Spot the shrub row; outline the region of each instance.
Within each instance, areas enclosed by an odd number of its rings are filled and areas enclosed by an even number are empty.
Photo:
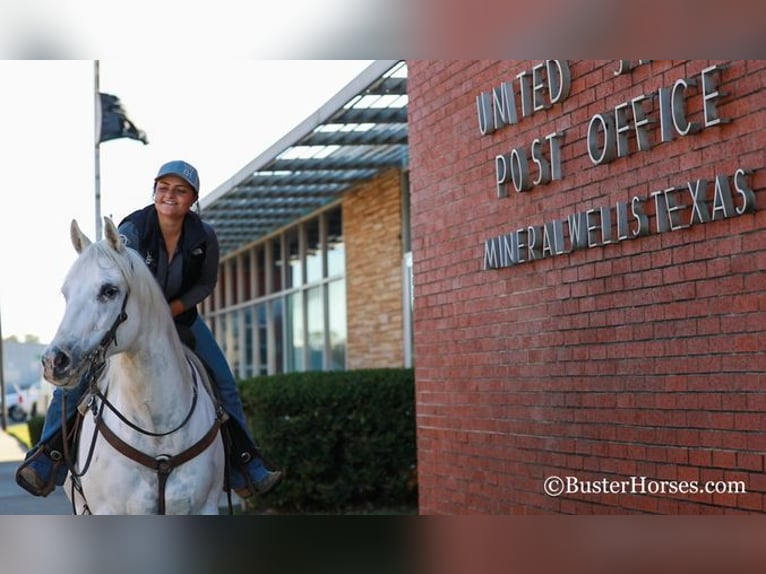
[[[279,487],[264,497],[264,504],[277,511],[289,513],[371,511],[417,507],[414,377],[412,369],[371,369],[366,370],[295,373],[258,377],[240,382],[242,399],[254,436],[270,465],[286,470],[286,478]]]

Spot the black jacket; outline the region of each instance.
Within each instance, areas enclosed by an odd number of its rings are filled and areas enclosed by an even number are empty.
[[[185,293],[200,280],[207,251],[207,234],[199,217],[194,212],[189,212],[185,218],[179,244],[183,266],[183,276],[181,293]],[[129,214],[120,224],[130,222],[137,228],[139,236],[139,244],[137,250],[144,259],[152,273],[156,277],[162,238],[157,214],[153,204]],[[190,326],[199,315],[195,305],[173,319],[179,324]]]

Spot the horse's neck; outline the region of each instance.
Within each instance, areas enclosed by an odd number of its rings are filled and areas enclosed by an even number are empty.
[[[193,391],[190,381],[190,367],[181,347],[172,343],[168,333],[150,331],[150,335],[141,337],[141,341],[131,350],[112,357],[109,372],[109,397],[123,409],[132,409],[137,415],[156,426],[161,427],[177,423],[184,415]]]

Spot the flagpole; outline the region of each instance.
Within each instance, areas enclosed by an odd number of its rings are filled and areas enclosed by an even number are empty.
[[[101,239],[102,231],[101,211],[100,174],[100,138],[102,116],[103,110],[101,110],[99,79],[99,60],[94,60],[94,94],[95,126],[96,130],[94,150],[95,172],[95,218],[96,240]]]

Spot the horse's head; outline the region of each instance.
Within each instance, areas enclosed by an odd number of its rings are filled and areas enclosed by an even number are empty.
[[[80,229],[76,221],[72,221],[70,232],[72,242],[79,255],[67,275],[62,290],[66,303],[65,313],[54,338],[43,354],[44,377],[52,384],[66,388],[74,388],[89,367],[97,366],[110,355],[127,350],[137,338],[140,307],[134,299],[139,295],[132,295],[133,285],[137,272],[148,270],[136,253],[125,247],[113,222],[105,217],[104,240],[92,243]]]

